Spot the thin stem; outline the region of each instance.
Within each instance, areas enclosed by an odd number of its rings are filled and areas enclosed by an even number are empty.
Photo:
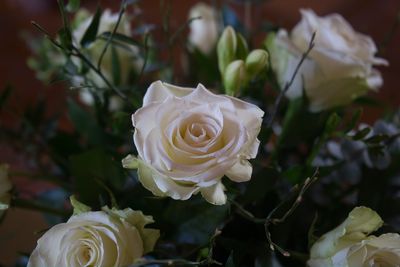
[[[99,68],[98,68],[84,55],[72,44],[71,51],[67,50],[60,45],[57,41],[51,38],[48,32],[35,22],[31,21],[32,25],[36,27],[40,32],[44,33],[47,38],[58,48],[66,52],[71,55],[76,57],[80,59],[87,64],[89,68],[93,70],[96,74],[100,76],[100,78],[104,81],[106,85],[110,88],[119,96],[124,100],[129,103],[130,103],[128,97],[121,91],[113,85],[112,84],[104,75]]]
[[[233,200],[230,202],[237,208],[236,212],[243,217],[248,220],[258,224],[262,224],[265,223],[266,218],[259,218],[255,217],[252,213],[243,208],[239,203]]]
[[[189,19],[183,24],[173,33],[169,39],[169,43],[172,45],[173,45],[175,41],[187,26],[188,26],[195,20],[202,19],[202,17],[200,16],[196,17],[194,17]]]
[[[71,54],[74,56],[79,58],[87,64],[96,74],[100,76],[100,77],[106,84],[111,89],[124,100],[129,103],[130,103],[128,97],[121,91],[113,85],[112,84],[97,67],[93,65],[93,63],[74,46],[73,45],[72,49],[75,53]]]
[[[146,33],[144,39],[144,61],[137,80],[139,83],[144,73],[145,69],[147,65],[148,59],[148,49],[149,51],[148,43],[149,35],[150,34]]]
[[[101,67],[101,64],[104,56],[112,40],[117,31],[123,15],[126,9],[126,4],[125,0],[123,0],[121,3],[120,10],[118,16],[118,18],[113,30],[109,36],[105,45],[102,51],[98,60],[97,67],[100,71]]]
[[[316,182],[319,171],[317,168],[312,176],[306,179],[300,189],[298,185],[296,185],[291,189],[291,193],[286,196],[268,215],[266,218],[259,218],[255,217],[252,213],[244,209],[238,202],[232,201],[232,203],[237,209],[237,213],[246,219],[255,223],[260,224],[264,224],[265,233],[267,240],[269,248],[273,251],[277,250],[279,252],[284,256],[287,257],[291,256],[291,253],[285,250],[278,245],[272,240],[272,236],[269,228],[271,224],[276,225],[284,222],[296,209],[303,200],[303,195],[315,180]],[[299,191],[299,192],[295,200],[292,205],[285,213],[282,217],[277,218],[273,218],[273,215],[285,204],[292,198],[292,193],[296,192]]]
[[[298,74],[300,68],[304,61],[308,56],[315,44],[314,42],[316,34],[316,32],[314,32],[309,43],[307,50],[303,53],[301,58],[298,63],[293,73],[289,82],[286,82],[284,87],[281,91],[276,100],[274,106],[274,108],[270,116],[269,120],[267,124],[267,128],[271,128],[273,122],[275,118],[281,102],[283,97],[290,88],[290,87],[293,83],[297,74]]]
[[[38,211],[58,216],[64,217],[70,215],[70,211],[62,210],[46,206],[41,204],[34,201],[18,198],[14,198],[16,199],[12,199],[11,206],[25,209]]]
[[[271,233],[268,227],[272,224],[277,225],[275,224],[283,223],[295,210],[303,200],[303,196],[312,183],[316,181],[319,173],[319,169],[317,168],[312,176],[307,178],[305,181],[292,205],[281,218],[271,218],[275,213],[286,201],[282,201],[277,207],[270,212],[265,221],[264,227],[267,238],[270,247],[273,252],[276,248],[283,256],[288,257],[292,254],[282,248],[272,241]],[[298,191],[298,186],[295,186],[292,191]]]

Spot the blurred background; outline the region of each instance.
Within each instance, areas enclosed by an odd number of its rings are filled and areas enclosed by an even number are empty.
[[[31,21],[35,21],[44,27],[51,33],[55,33],[61,26],[61,22],[56,0],[1,0],[0,5],[0,90],[4,89],[8,84],[14,88],[8,107],[12,111],[0,117],[0,131],[14,127],[18,124],[19,115],[41,100],[45,107],[46,117],[55,114],[62,114],[63,118],[62,123],[58,126],[67,131],[70,127],[70,122],[65,114],[66,106],[66,87],[61,83],[46,86],[35,78],[34,72],[26,66],[30,52],[25,39],[40,35],[31,25]],[[246,21],[247,27],[257,28],[266,21],[289,29],[300,20],[299,8],[311,8],[319,15],[323,15],[336,12],[344,16],[354,27],[358,31],[372,36],[378,46],[384,45],[381,56],[389,61],[391,66],[380,68],[385,83],[376,97],[387,105],[368,108],[361,119],[367,122],[372,121],[384,113],[387,108],[396,107],[400,104],[400,91],[398,79],[400,72],[400,32],[396,31],[391,35],[399,19],[400,1],[396,0],[284,0],[256,1],[250,8],[250,20]],[[48,228],[46,221],[40,214],[20,209],[11,209],[8,213],[6,219],[0,226],[0,265],[11,266],[19,254],[29,252],[34,248],[36,241],[35,232]],[[33,182],[23,174],[29,170],[29,163],[24,156],[25,147],[11,146],[0,139],[0,161],[10,164],[12,169],[20,171],[21,175],[14,176],[13,181],[18,190],[29,196],[34,196],[49,189],[52,185],[42,182]],[[170,24],[172,28],[177,28],[186,22],[189,8],[199,1],[191,0],[163,0],[170,2],[171,10]],[[160,0],[141,0],[140,5],[143,18],[147,23],[161,25],[162,21]],[[234,9],[239,17],[244,17],[246,1],[225,1]],[[99,2],[103,8],[109,7],[114,10],[118,9],[120,1],[112,0],[104,0]],[[99,1],[95,0],[81,0],[83,6],[91,10],[95,9]],[[261,32],[253,34],[253,43],[260,43],[266,35]],[[389,34],[391,41],[385,44]]]

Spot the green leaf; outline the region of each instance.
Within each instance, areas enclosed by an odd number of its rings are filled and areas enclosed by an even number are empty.
[[[61,46],[65,49],[67,50],[71,50],[72,46],[72,38],[70,30],[67,28],[62,28],[58,31],[58,35],[59,37],[61,42]]]
[[[113,134],[120,136],[125,136],[127,132],[129,132],[131,128],[131,114],[126,112],[121,111],[117,111],[112,114],[112,130]]]
[[[63,0],[59,0],[57,1],[59,8],[61,17],[63,22],[63,26],[65,29],[69,29],[69,26],[68,19],[65,13],[65,7],[64,2]]]
[[[355,128],[355,127],[357,123],[360,119],[362,115],[363,111],[363,107],[362,109],[361,107],[357,109],[353,114],[349,124],[347,126],[345,130],[346,133],[350,131]]]
[[[58,4],[61,16],[63,23],[63,28],[61,28],[58,32],[58,34],[60,38],[62,47],[68,50],[70,50],[72,46],[72,37],[70,28],[68,18],[65,13],[66,13],[65,10],[64,1],[62,0],[58,0]]]
[[[335,131],[338,126],[339,125],[341,121],[341,117],[336,113],[334,113],[330,115],[327,121],[325,128],[325,134],[329,135],[330,134],[334,131]]]
[[[297,184],[298,183],[304,179],[305,167],[305,166],[300,165],[297,165],[293,166],[283,172],[282,175],[284,177],[293,184]]]
[[[372,128],[366,127],[359,131],[353,136],[352,137],[353,140],[359,140],[363,139],[370,133],[371,129]]]
[[[377,144],[388,139],[389,137],[388,135],[384,134],[377,134],[379,135],[375,135],[365,140],[366,143],[375,144]]]
[[[97,35],[100,21],[102,13],[102,10],[98,7],[94,16],[93,17],[91,22],[80,42],[80,44],[84,47],[85,47],[89,46],[92,42],[96,40]]]
[[[244,37],[239,33],[236,34],[237,42],[236,55],[236,59],[240,59],[245,60],[248,54],[248,46],[246,41]]]
[[[88,112],[81,107],[75,102],[70,98],[67,103],[68,105],[68,113],[69,117],[73,124],[77,132],[84,136],[86,140],[89,144],[95,145],[99,145],[104,144],[106,140],[104,131],[97,123],[94,117]]]
[[[102,32],[98,37],[98,38],[103,40],[107,40],[110,38],[111,34],[113,38],[112,42],[119,42],[133,46],[138,47],[142,47],[143,45],[144,44],[135,40],[130,37],[123,34],[117,33],[117,32],[113,34],[113,36],[111,32]]]
[[[116,189],[121,189],[125,182],[125,178],[121,164],[113,159],[101,149],[95,149],[76,155],[70,157],[70,167],[72,175],[74,179],[75,190],[82,202],[86,203],[91,206],[96,206],[98,203],[98,199],[101,194],[105,192],[104,185],[97,181],[112,185]]]
[[[176,240],[181,243],[205,245],[213,235],[228,214],[229,209],[229,205],[217,206],[208,204],[203,200],[198,198],[189,201],[181,202],[173,201],[165,211],[164,215],[167,220],[177,226],[177,229],[171,230],[171,233]]]
[[[80,5],[80,0],[69,0],[67,5],[66,8],[67,11],[73,13],[71,12],[75,12],[79,9]]]
[[[73,208],[73,215],[76,215],[82,213],[91,211],[91,207],[88,206],[78,201],[74,195],[71,195],[70,198],[70,202]]]
[[[121,68],[120,63],[119,56],[114,46],[111,46],[111,57],[112,73],[113,81],[116,86],[119,86],[121,82],[121,77],[120,72],[121,74]]]

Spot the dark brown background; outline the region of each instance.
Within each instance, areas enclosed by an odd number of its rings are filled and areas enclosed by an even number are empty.
[[[1,117],[0,127],[12,127],[14,122],[18,120],[18,112],[22,111],[28,105],[35,102],[40,97],[45,97],[49,113],[63,111],[65,107],[65,100],[66,90],[61,86],[45,86],[34,78],[34,74],[26,65],[29,50],[21,36],[22,32],[35,32],[30,23],[31,19],[36,21],[51,32],[55,32],[61,25],[57,7],[56,0],[1,0],[0,5],[0,91],[8,82],[15,87],[15,92],[11,99],[10,107],[16,112],[16,116]],[[290,28],[297,23],[300,18],[298,10],[303,7],[312,8],[317,14],[322,15],[334,12],[342,14],[358,31],[371,35],[377,44],[382,43],[385,36],[390,30],[400,9],[400,0],[393,0],[269,0],[255,6],[252,10],[252,26],[257,27],[264,19],[285,27]],[[5,222],[0,225],[0,262],[8,266],[15,259],[17,251],[29,252],[34,248],[36,237],[33,232],[47,227],[41,216],[35,213],[14,209],[9,212]],[[397,32],[385,51],[384,57],[389,60],[391,66],[381,69],[385,83],[376,97],[386,102],[389,106],[396,107],[400,102],[399,82],[400,70],[400,32]],[[187,18],[188,9],[198,1],[190,0],[171,0],[172,9],[171,22],[172,27],[176,27],[182,24]],[[161,13],[159,0],[141,0],[141,4],[146,22],[157,24],[161,22]],[[14,153],[4,142],[0,139],[0,162],[10,163],[13,169],[25,169],[24,159]],[[26,192],[45,189],[48,185],[42,184],[30,184],[22,177],[12,178],[18,188]],[[368,109],[363,119],[370,120],[377,117],[384,109]],[[105,0],[101,3],[103,7],[110,6],[114,9],[118,9],[119,1]],[[243,11],[243,6],[232,1],[231,4],[241,17]],[[92,8],[96,5],[97,1],[81,0],[84,6]],[[64,127],[68,127],[68,121],[65,117]]]

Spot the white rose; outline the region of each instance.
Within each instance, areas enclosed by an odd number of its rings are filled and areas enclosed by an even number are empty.
[[[190,24],[190,30],[189,39],[190,43],[199,49],[202,53],[206,54],[210,54],[214,49],[218,39],[218,23],[217,14],[215,10],[210,6],[204,3],[200,2],[191,8],[189,15],[189,19],[194,18],[200,17],[202,18],[193,20]]]
[[[264,112],[256,106],[233,97],[213,94],[200,84],[195,89],[179,87],[157,81],[150,86],[143,100],[143,107],[136,111],[132,118],[135,129],[134,140],[139,156],[137,164],[140,183],[154,194],[158,196],[169,196],[175,199],[186,200],[199,191],[205,199],[211,203],[220,205],[226,203],[226,197],[221,179],[225,175],[233,181],[238,182],[248,181],[251,177],[252,167],[248,160],[256,157],[259,144],[257,137],[259,133]],[[128,165],[129,160],[125,160],[124,165]]]
[[[81,88],[79,92],[79,99],[85,104],[89,106],[93,106],[95,102],[94,98],[92,94],[89,89],[85,88]],[[112,112],[121,110],[123,106],[123,101],[120,96],[115,95],[111,95],[109,98],[109,103],[108,110]]]
[[[159,236],[159,230],[144,228],[145,225],[153,222],[152,217],[143,215],[142,211],[134,211],[130,209],[119,210],[103,208],[103,211],[90,212],[85,212],[72,216],[67,222],[56,225],[46,232],[37,242],[37,246],[30,256],[28,267],[67,267],[88,266],[121,267],[130,265],[144,254],[152,250]]]
[[[12,188],[12,185],[9,179],[8,174],[8,168],[9,168],[7,164],[0,164],[0,216],[2,212],[3,211],[7,209],[8,209],[11,197],[10,193],[9,193]]]
[[[365,207],[357,207],[351,212],[346,220],[336,228],[322,236],[312,247],[310,253],[310,259],[307,264],[311,267],[372,267],[379,266],[392,267],[399,266],[400,260],[400,236],[397,234],[384,234],[378,237],[368,235],[382,226],[383,222],[379,215],[374,211]]]
[[[131,72],[136,72],[142,68],[143,61],[140,57],[138,48],[130,45],[126,45],[121,47],[111,44],[108,48],[103,58],[101,66],[101,71],[109,81],[117,83],[112,75],[112,48],[115,49],[119,62],[120,76],[119,84],[122,86],[128,84]],[[98,36],[105,32],[111,32],[113,31],[118,19],[118,13],[113,13],[107,8],[102,14],[98,28]],[[82,15],[79,17],[77,14],[77,26],[72,33],[74,42],[76,46],[80,47],[80,43],[94,16],[89,16],[84,19],[80,18],[86,15]],[[97,39],[86,48],[81,48],[89,55],[90,59],[96,67],[107,40],[101,39]],[[117,30],[118,33],[128,36],[131,36],[131,30],[129,17],[127,15],[123,15]],[[93,71],[91,69],[87,75],[93,82],[95,86],[102,88],[107,87],[103,80]],[[73,82],[77,85],[85,81],[78,78]],[[79,67],[81,64],[78,59],[73,58],[74,61]]]
[[[271,35],[267,42],[271,55],[272,66],[282,87],[290,80],[303,52],[307,50],[312,34],[316,31],[315,46],[301,67],[292,85],[286,95],[290,98],[302,97],[303,88],[310,101],[310,110],[315,112],[350,103],[354,99],[366,93],[369,89],[376,90],[382,85],[383,81],[379,72],[372,65],[388,65],[387,60],[375,57],[377,50],[376,46],[370,37],[357,32],[338,13],[319,18],[312,10],[301,10],[302,20],[295,26],[290,35],[284,30],[280,30],[275,36]]]

